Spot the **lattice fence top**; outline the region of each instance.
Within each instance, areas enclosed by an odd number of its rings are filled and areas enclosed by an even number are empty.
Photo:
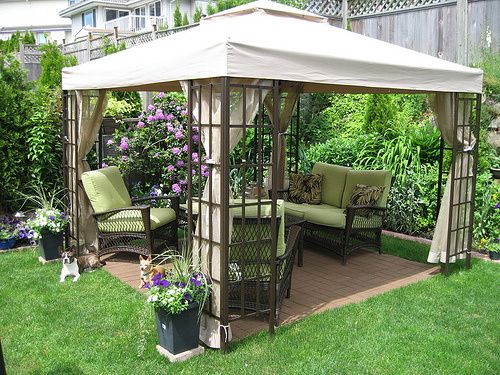
[[[456,3],[456,0],[348,0],[348,16],[352,17],[369,15],[401,10],[415,8],[423,6],[442,5],[452,3]],[[314,13],[330,17],[338,17],[342,15],[342,0],[310,0],[307,7],[307,10]]]

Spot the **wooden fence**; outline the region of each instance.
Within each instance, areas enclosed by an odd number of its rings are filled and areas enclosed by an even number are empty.
[[[309,2],[308,10],[331,18],[333,24],[345,26],[358,33],[451,61],[467,65],[479,61],[484,50],[500,51],[500,0],[314,0]]]

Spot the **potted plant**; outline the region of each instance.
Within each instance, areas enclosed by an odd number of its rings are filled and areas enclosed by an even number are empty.
[[[34,239],[39,241],[40,256],[47,261],[59,258],[59,248],[63,246],[64,235],[64,231],[69,222],[67,215],[63,212],[55,208],[42,208],[36,210],[32,218],[28,222],[29,227],[34,231]]]
[[[3,216],[0,222],[0,250],[6,250],[11,248],[15,245],[18,235],[18,227],[17,223],[6,216]]]
[[[189,261],[192,257],[180,256],[175,256],[171,265],[171,270],[162,275],[158,273],[152,279],[149,288],[149,296],[147,301],[155,307],[157,331],[160,346],[171,354],[175,355],[198,348],[199,338],[199,319],[204,305],[210,295],[211,287],[210,279]]]
[[[488,242],[487,248],[489,257],[492,260],[500,260],[500,238],[496,238]]]

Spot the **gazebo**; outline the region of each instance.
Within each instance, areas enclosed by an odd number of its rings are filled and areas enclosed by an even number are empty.
[[[268,288],[269,307],[249,313],[245,308],[230,312],[228,292],[231,268],[230,254],[232,247],[255,249],[255,243],[271,240],[270,285],[275,284],[279,225],[278,188],[283,184],[286,154],[285,133],[300,93],[325,92],[350,93],[427,93],[443,138],[452,149],[453,160],[429,257],[430,262],[443,262],[446,273],[449,263],[458,258],[466,258],[466,265],[470,266],[479,123],[483,71],[445,61],[331,26],[326,18],[268,1],[257,1],[202,19],[198,27],[90,62],[63,70],[65,133],[65,182],[69,193],[72,218],[71,236],[77,243],[92,242],[94,234],[89,206],[79,185],[81,174],[90,168],[84,159],[97,138],[106,104],[106,91],[183,91],[188,99],[188,124],[191,143],[194,129],[199,130],[209,172],[202,196],[197,199],[190,194],[187,201],[188,245],[195,249],[196,257],[210,274],[214,282],[213,296],[201,323],[201,339],[211,347],[224,347],[231,337],[230,322],[257,313],[269,313],[269,332],[275,329],[276,289]],[[271,180],[272,192],[269,200],[234,199],[230,187],[229,174],[231,168],[252,169],[260,182],[266,176]],[[251,209],[259,221],[266,211],[271,227],[270,238],[256,238],[236,244],[232,240],[233,216],[240,212],[239,226],[254,225],[245,220],[245,213]],[[248,129],[255,131],[258,151],[256,160],[243,160],[239,165],[231,165],[229,154],[241,140],[244,147]],[[189,169],[201,169],[201,162],[189,161]],[[191,177],[188,182],[189,191],[194,184]],[[242,289],[241,300],[246,297]]]

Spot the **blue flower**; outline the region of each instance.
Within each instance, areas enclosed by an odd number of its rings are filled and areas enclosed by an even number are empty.
[[[152,278],[152,281],[156,281],[160,279],[161,278],[161,274],[160,273],[156,273]]]
[[[188,293],[187,292],[184,296],[184,299],[188,301],[192,299],[191,295]]]
[[[55,216],[54,215],[50,215],[49,218],[49,220],[54,221],[55,220]]]

